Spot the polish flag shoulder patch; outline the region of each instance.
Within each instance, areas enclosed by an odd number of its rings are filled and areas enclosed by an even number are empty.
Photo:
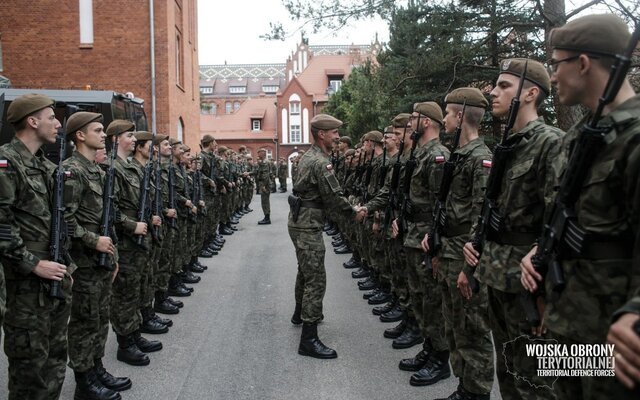
[[[332,164],[328,164],[326,167],[327,170],[330,171],[334,168],[333,167]]]
[[[491,168],[492,166],[492,161],[490,160],[482,160],[482,166],[485,168]]]
[[[435,157],[435,163],[438,164],[444,163],[446,161],[444,156],[442,155],[440,155]]]
[[[71,179],[73,176],[72,171],[64,171],[65,179]]]
[[[5,159],[0,159],[0,168],[5,168],[9,167],[9,161]]]

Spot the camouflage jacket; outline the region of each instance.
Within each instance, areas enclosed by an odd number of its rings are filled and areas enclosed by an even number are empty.
[[[484,197],[484,192],[490,170],[492,155],[482,138],[476,138],[453,152],[460,154],[461,158],[454,171],[453,178],[445,206],[446,210],[446,221],[442,241],[442,249],[439,255],[444,258],[456,260],[463,260],[462,247],[471,239],[472,225],[480,213]]]
[[[297,178],[298,168],[298,162],[293,162],[291,168],[291,175],[293,182]]]
[[[410,190],[410,198],[412,205],[412,215],[404,216],[409,222],[403,245],[406,247],[421,249],[421,242],[425,235],[431,228],[433,217],[433,210],[436,200],[436,194],[438,190],[442,175],[442,165],[449,156],[449,150],[436,138],[423,145],[416,156],[418,163],[412,174]]]
[[[369,213],[376,211],[383,211],[387,208],[392,190],[391,183],[393,168],[396,162],[397,155],[390,161],[389,170],[385,181],[385,185],[376,193],[374,198],[371,199],[364,205],[367,209]],[[409,157],[404,153],[400,158],[400,164],[399,182],[397,191],[398,196],[401,196],[404,178],[405,166]]]
[[[23,278],[31,273],[40,260],[48,260],[51,224],[51,216],[50,189],[53,183],[52,176],[56,166],[44,157],[44,153],[40,149],[34,156],[19,139],[14,138],[11,142],[0,147],[0,228],[3,233],[0,243],[0,255],[7,279]]]
[[[116,223],[119,232],[124,233],[127,237],[132,237],[137,224],[139,201],[141,193],[142,181],[142,171],[137,168],[134,164],[122,159],[118,156],[115,163],[116,173],[115,177],[116,181],[118,195],[116,199],[117,205],[120,212],[120,218]]]
[[[287,163],[282,163],[278,165],[278,175],[279,179],[286,179],[288,174],[288,168]]]
[[[264,187],[269,188],[271,180],[271,167],[269,162],[265,160],[259,160],[257,164],[256,173],[256,185],[261,189]]]
[[[633,249],[633,241],[638,236],[640,213],[640,95],[636,95],[619,106],[601,119],[599,125],[612,127],[606,136],[604,145],[595,158],[584,182],[575,210],[578,222],[587,233],[585,250],[590,246],[590,241],[616,243],[625,249]],[[603,342],[606,338],[611,316],[630,299],[637,288],[640,277],[640,268],[632,262],[631,254],[627,255],[611,252],[611,258],[603,256],[601,245],[598,259],[579,258],[563,255],[561,265],[566,283],[565,291],[556,296],[548,295],[545,319],[550,330],[580,342]],[[561,177],[570,154],[571,144],[578,136],[586,117],[568,131],[564,139],[560,155],[555,163],[557,180]],[[546,293],[552,293],[549,287]]]
[[[515,145],[506,166],[499,196],[496,203],[502,217],[501,242],[507,243],[517,235],[524,237],[531,236],[532,240],[528,244],[500,244],[487,240],[480,262],[476,269],[476,275],[481,281],[495,289],[515,294],[522,290],[520,279],[520,261],[529,251],[542,232],[545,215],[549,211],[547,206],[552,200],[550,195],[555,182],[551,162],[558,155],[560,139],[564,134],[561,130],[545,124],[543,118],[531,121],[520,131],[512,135],[507,141]]]
[[[294,192],[304,201],[310,201],[322,206],[321,208],[302,207],[295,223],[290,212],[288,223],[289,228],[308,230],[321,231],[325,222],[325,214],[329,211],[333,213],[346,212],[352,212],[352,207],[346,198],[342,196],[342,190],[336,178],[328,156],[319,148],[319,147],[314,144],[303,156],[300,161],[298,177],[293,184]]]
[[[178,205],[178,213],[180,217],[184,217],[188,215],[190,211],[186,206],[187,201],[191,200],[191,187],[188,181],[188,176],[186,171],[183,165],[174,165],[175,178],[174,179],[174,184],[176,196],[176,201]]]

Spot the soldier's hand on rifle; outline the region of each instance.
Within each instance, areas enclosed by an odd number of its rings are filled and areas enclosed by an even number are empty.
[[[191,209],[191,213],[193,214],[197,214],[197,208],[196,206],[192,206]]]
[[[185,207],[190,208],[194,207],[193,206],[193,202],[192,204],[191,200],[187,200],[185,203]]]
[[[206,207],[205,206],[205,202],[202,200],[201,200],[198,202],[198,206],[202,208]]]
[[[37,275],[38,277],[50,280],[61,281],[66,273],[67,267],[63,264],[51,261],[44,260],[40,260],[33,270],[33,273]]]
[[[429,250],[429,242],[428,244],[429,237],[427,232],[421,242],[421,246],[424,252],[427,253]]]
[[[112,255],[113,255],[115,251],[115,247],[113,243],[111,238],[107,236],[100,236],[98,239],[95,250],[102,253],[106,253]]]
[[[399,219],[394,219],[391,226],[392,226],[392,237],[395,238],[397,237],[399,233],[398,220]]]
[[[374,222],[372,226],[372,232],[375,234],[373,235],[379,236],[381,235],[381,231],[380,222]]]
[[[463,248],[463,253],[465,260],[466,263],[471,266],[474,267],[478,265],[480,255],[474,248],[471,242],[466,242]]]
[[[355,216],[356,222],[361,223],[367,215],[367,209],[364,207],[360,206],[356,206],[355,208],[356,214],[356,218]]]
[[[612,324],[608,333],[607,338],[608,343],[614,344],[615,372],[616,378],[629,389],[633,389],[640,384],[640,337],[634,330],[634,325],[640,321],[640,316],[632,313],[625,313],[616,322]]]
[[[460,273],[457,280],[457,287],[459,290],[461,294],[465,299],[470,300],[473,294],[466,275],[464,272],[460,272]]]
[[[521,260],[520,266],[521,272],[521,282],[524,288],[532,293],[536,290],[538,286],[538,282],[542,281],[542,277],[535,269],[531,260],[533,255],[537,252],[537,245]]]
[[[137,222],[136,225],[134,232],[135,235],[146,235],[147,231],[147,224],[143,222]]]
[[[226,194],[227,192],[226,188],[223,186],[220,191],[222,194]]]
[[[114,270],[112,274],[112,283],[114,282],[117,275],[119,271],[119,263],[116,262],[114,268]]]
[[[176,218],[177,214],[177,211],[174,209],[168,209],[166,212],[166,216],[170,218]]]
[[[151,224],[155,226],[161,226],[162,224],[162,220],[160,216],[153,215],[151,219]]]

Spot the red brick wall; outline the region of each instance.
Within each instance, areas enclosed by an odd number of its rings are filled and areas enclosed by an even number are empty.
[[[0,2],[0,25],[2,29],[3,75],[10,79],[14,88],[67,89],[82,89],[89,84],[93,90],[113,90],[119,92],[131,92],[145,100],[145,109],[151,126],[151,93],[149,37],[149,16],[148,1],[114,0],[93,1],[94,42],[92,48],[80,48],[79,17],[79,0],[33,0],[27,3],[14,0]],[[157,125],[157,131],[176,135],[178,118],[183,117],[186,143],[197,146],[199,135],[199,113],[197,35],[190,34],[190,30],[197,30],[196,15],[196,0],[181,0],[181,10],[175,0],[155,1],[155,18]],[[184,82],[183,89],[176,87],[175,39],[176,25],[181,26],[183,38]]]

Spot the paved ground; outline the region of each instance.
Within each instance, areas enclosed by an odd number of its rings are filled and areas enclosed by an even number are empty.
[[[239,231],[229,237],[221,254],[205,261],[209,268],[195,288],[194,296],[187,298],[179,315],[173,316],[174,326],[169,333],[154,337],[163,341],[164,350],[151,354],[152,363],[146,367],[134,367],[118,362],[115,357],[117,343],[111,334],[104,363],[111,373],[132,377],[133,389],[122,393],[124,399],[149,400],[244,399],[259,400],[312,399],[343,400],[430,399],[449,396],[458,382],[452,378],[428,388],[411,387],[408,383],[410,373],[398,370],[397,364],[400,359],[414,355],[419,348],[399,351],[391,348],[391,341],[382,337],[383,330],[394,325],[380,323],[357,289],[356,284],[342,264],[349,257],[335,255],[326,236],[327,253],[326,262],[328,287],[324,303],[325,321],[319,327],[320,336],[324,343],[338,350],[339,358],[335,360],[318,360],[297,355],[300,328],[289,323],[294,304],[293,293],[296,270],[295,254],[287,233],[286,223],[288,208],[285,194],[272,194],[272,226],[257,226],[256,222],[262,218],[258,196],[251,205],[255,211],[245,216],[238,225]],[[67,371],[62,399],[72,399],[75,385],[71,369]],[[0,373],[0,398],[6,398],[6,372]],[[6,358],[0,356],[0,372],[6,370]]]

